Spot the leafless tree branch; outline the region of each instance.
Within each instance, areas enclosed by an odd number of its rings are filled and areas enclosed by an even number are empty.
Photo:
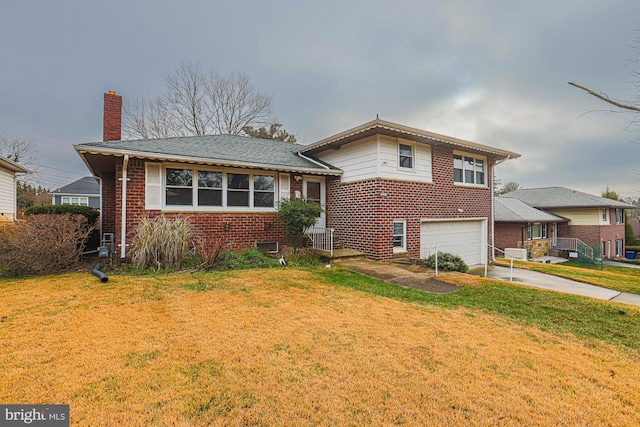
[[[623,109],[631,111],[640,112],[640,107],[616,101],[610,98],[606,94],[598,93],[588,88],[573,82],[568,82],[568,84],[583,90],[589,94],[594,96],[610,104]]]

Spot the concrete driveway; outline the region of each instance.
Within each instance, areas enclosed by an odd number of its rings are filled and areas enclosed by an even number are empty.
[[[508,281],[512,278],[513,282],[544,289],[553,290],[559,292],[585,296],[599,299],[613,301],[640,306],[640,295],[621,292],[575,281],[551,275],[528,270],[514,268],[512,274],[510,267],[496,266],[489,266],[488,273],[488,277]]]
[[[635,264],[620,262],[613,261],[607,260],[603,260],[603,265],[613,266],[618,267],[631,268],[640,269],[640,264]]]

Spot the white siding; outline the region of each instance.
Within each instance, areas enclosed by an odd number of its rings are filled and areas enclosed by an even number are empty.
[[[383,178],[396,179],[419,182],[432,182],[432,168],[431,147],[425,144],[415,143],[411,141],[384,136],[380,136],[380,171],[379,176]],[[413,171],[404,170],[399,168],[398,144],[400,143],[414,147],[414,161],[415,163]]]
[[[375,136],[344,145],[337,150],[328,150],[318,154],[317,158],[343,170],[342,182],[350,182],[375,178],[379,176],[377,172],[377,138]]]
[[[16,196],[15,183],[15,175],[13,172],[2,169],[0,169],[0,220],[13,220],[15,217]]]
[[[327,150],[316,155],[319,159],[343,170],[342,182],[350,182],[378,178],[419,182],[432,182],[432,167],[431,146],[424,144],[416,143],[406,140],[400,140],[400,142],[414,147],[414,170],[410,171],[399,169],[398,164],[398,139],[385,136],[373,136],[343,146],[335,150]]]

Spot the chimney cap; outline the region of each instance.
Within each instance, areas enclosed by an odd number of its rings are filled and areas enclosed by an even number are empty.
[[[113,95],[117,95],[116,91],[110,90],[109,89],[108,94]]]

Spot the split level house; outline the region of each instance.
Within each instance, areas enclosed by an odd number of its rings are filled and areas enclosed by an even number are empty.
[[[0,222],[7,221],[12,221],[16,219],[17,213],[17,185],[16,178],[18,174],[25,174],[30,171],[17,163],[5,157],[0,156]]]
[[[100,187],[98,182],[94,177],[88,176],[90,177],[84,177],[71,183],[57,189],[51,192],[53,205],[68,205],[87,206],[96,209],[100,209]]]
[[[578,251],[578,244],[587,244],[590,248],[589,253],[598,258],[612,258],[625,256],[625,209],[634,209],[634,205],[561,187],[520,189],[495,198],[495,219],[496,247],[502,250],[506,248],[526,248],[529,258],[538,258],[549,254],[553,251]]]
[[[221,236],[231,248],[246,248],[267,243],[286,244],[286,237],[277,210],[280,199],[303,197],[321,204],[325,209],[311,233],[321,233],[344,247],[362,252],[372,259],[388,261],[396,258],[425,257],[435,250],[459,254],[470,265],[487,263],[493,240],[492,182],[495,164],[520,156],[516,153],[377,119],[308,145],[230,135],[218,135],[120,141],[121,97],[114,92],[105,94],[104,141],[79,144],[74,147],[101,184],[103,232],[115,233],[120,257],[126,257],[128,244],[141,216],[187,215],[196,232]]]

